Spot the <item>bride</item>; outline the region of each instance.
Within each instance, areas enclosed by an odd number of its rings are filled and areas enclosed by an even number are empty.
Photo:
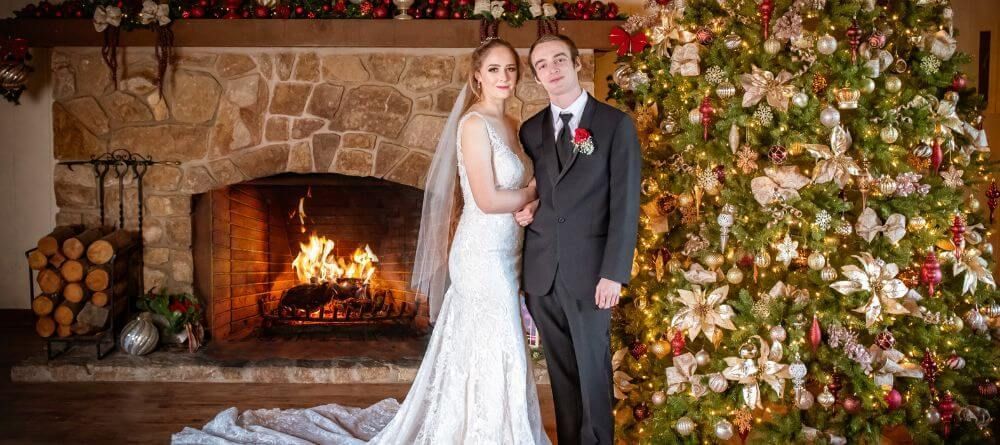
[[[436,321],[422,364],[402,405],[389,398],[363,410],[334,404],[293,410],[261,409],[238,414],[235,407],[221,412],[201,430],[187,428],[171,437],[174,444],[283,443],[394,444],[549,444],[541,422],[538,399],[521,323],[519,297],[521,248],[525,221],[516,221],[514,213],[536,199],[532,164],[519,144],[516,121],[505,114],[506,100],[513,95],[520,73],[517,53],[505,40],[489,39],[472,53],[469,78],[453,109],[439,143],[428,176],[413,279],[414,286],[429,297],[431,321]],[[461,192],[461,215],[449,248],[457,177]]]

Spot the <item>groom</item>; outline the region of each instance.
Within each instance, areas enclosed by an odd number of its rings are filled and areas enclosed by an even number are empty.
[[[519,223],[527,226],[524,239],[523,282],[529,311],[538,328],[547,360],[556,411],[559,444],[612,444],[614,432],[612,410],[612,379],[609,332],[611,308],[617,304],[622,286],[629,281],[637,235],[641,168],[641,157],[636,130],[628,115],[591,97],[581,86],[578,77],[582,64],[575,43],[563,35],[545,35],[533,44],[529,53],[530,68],[535,78],[547,92],[551,104],[521,125],[520,142],[534,163],[539,199],[515,215]]]

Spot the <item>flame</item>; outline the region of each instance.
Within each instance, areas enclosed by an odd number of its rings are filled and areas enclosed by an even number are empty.
[[[335,242],[331,239],[313,234],[309,238],[308,243],[300,243],[300,251],[291,264],[300,283],[334,282],[341,278],[362,279],[364,283],[368,285],[376,270],[375,265],[379,260],[367,244],[364,249],[358,248],[353,252],[349,258],[337,257],[334,252]],[[302,233],[306,233],[306,214],[304,206],[306,198],[311,198],[311,186],[304,197],[300,198],[298,209],[291,214],[290,218],[298,215],[300,223],[300,229]]]
[[[308,243],[300,243],[300,252],[292,263],[298,279],[301,283],[329,282],[344,278],[357,279],[362,279],[365,284],[369,283],[376,270],[375,265],[378,261],[377,257],[366,244],[365,249],[357,248],[349,258],[337,257],[334,253],[335,242],[325,237],[319,237],[311,235]]]

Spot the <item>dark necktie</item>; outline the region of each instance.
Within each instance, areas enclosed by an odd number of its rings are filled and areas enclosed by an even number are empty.
[[[562,121],[563,125],[560,131],[556,142],[557,150],[557,158],[559,162],[559,170],[562,171],[563,167],[567,164],[572,156],[572,151],[573,149],[571,131],[569,123],[573,116],[573,113],[560,113],[559,117]]]

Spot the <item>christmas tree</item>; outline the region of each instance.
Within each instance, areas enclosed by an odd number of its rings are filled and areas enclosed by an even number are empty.
[[[644,147],[643,216],[633,280],[618,316],[613,359],[619,438],[626,443],[713,443],[742,440],[757,443],[878,443],[882,435],[909,437],[916,443],[992,442],[990,412],[997,413],[998,349],[995,343],[1000,308],[993,276],[992,218],[1000,196],[986,138],[976,114],[982,103],[960,70],[971,59],[957,51],[950,6],[940,0],[658,0],[610,35],[619,48],[619,65],[610,79],[612,99],[632,110]]]

